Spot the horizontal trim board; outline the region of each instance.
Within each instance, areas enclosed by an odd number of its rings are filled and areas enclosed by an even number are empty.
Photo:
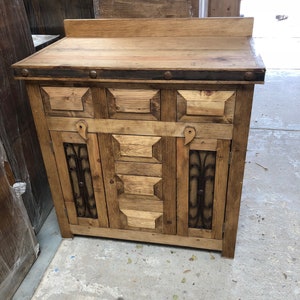
[[[158,18],[154,19],[148,18],[135,18],[133,19],[67,19],[64,21],[65,33],[67,37],[146,37],[154,36],[159,37],[170,36],[168,37],[185,36],[195,37],[200,36],[252,36],[253,24],[254,18],[166,18]]]
[[[23,72],[23,68],[14,68],[14,76],[18,79],[30,80],[37,79],[44,79],[48,80],[52,78],[59,79],[76,79],[96,81],[117,80],[128,80],[132,81],[139,80],[145,80],[169,82],[170,81],[183,81],[228,82],[250,83],[263,82],[265,77],[265,69],[252,70],[254,69],[237,71],[227,70],[222,71],[214,70],[201,71],[197,70],[191,70],[187,71],[183,70],[126,70],[113,70],[89,68],[81,68],[55,67],[49,68],[27,68],[28,73],[25,78],[22,74]],[[90,79],[90,72],[95,71],[95,79]],[[170,79],[165,79],[166,73],[170,74]],[[247,77],[250,71],[252,76]]]
[[[70,229],[73,234],[93,236],[108,238],[127,240],[134,241],[138,241],[150,243],[164,244],[171,245],[189,247],[203,249],[222,251],[222,240],[208,239],[204,238],[188,237],[173,235],[161,234],[149,232],[145,232],[125,230],[118,229],[98,228],[87,226],[70,225]]]
[[[181,122],[172,122],[128,120],[104,119],[86,119],[88,133],[99,133],[122,134],[130,135],[155,136],[184,137],[184,131],[186,127],[191,127],[195,128],[196,134],[195,138],[216,139],[232,139],[233,124],[203,123]],[[49,130],[58,131],[66,131],[77,132],[76,124],[83,119],[79,118],[49,117],[47,117],[47,121]]]

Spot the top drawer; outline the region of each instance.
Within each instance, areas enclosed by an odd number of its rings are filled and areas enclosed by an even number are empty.
[[[127,119],[150,120],[160,120],[161,106],[161,95],[160,90],[152,89],[116,89],[110,88],[106,90],[107,101],[108,105],[109,117],[115,119]]]
[[[77,117],[81,117],[94,118],[94,113],[93,102],[91,89],[87,87],[59,87],[41,86],[41,92],[44,108],[46,115],[55,116]]]
[[[176,110],[177,114],[175,121],[184,122],[206,122],[230,124],[233,122],[234,111],[236,92],[235,90],[167,90],[162,95],[162,91],[157,89],[116,89],[110,88],[106,90],[106,95],[108,106],[109,118],[118,119],[155,120],[161,120],[161,103],[168,100],[163,98],[169,93],[168,99],[174,99],[168,102],[168,110]]]
[[[177,121],[186,122],[202,122],[225,123],[232,123],[233,121],[235,103],[236,93],[234,90],[229,91],[219,90],[177,90]]]

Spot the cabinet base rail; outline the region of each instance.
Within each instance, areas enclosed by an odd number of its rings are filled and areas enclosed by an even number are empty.
[[[117,239],[135,241],[151,243],[171,245],[187,247],[210,250],[222,251],[222,240],[211,239],[195,237],[190,237],[175,235],[169,235],[150,232],[132,231],[128,230],[105,228],[97,228],[89,226],[70,225],[71,232],[75,235],[95,236],[99,237]]]

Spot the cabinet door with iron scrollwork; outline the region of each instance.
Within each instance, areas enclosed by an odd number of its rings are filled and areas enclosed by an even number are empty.
[[[224,219],[224,213],[226,197],[228,169],[230,146],[230,140],[200,139],[196,138],[188,145],[184,145],[184,139],[179,138],[177,141],[177,189],[178,200],[177,205],[178,218],[177,231],[179,235],[188,236],[217,239],[222,239],[222,234]]]
[[[108,227],[108,221],[102,174],[102,170],[98,145],[97,135],[88,133],[85,139],[77,133],[71,132],[64,132],[52,131],[51,135],[55,157],[63,193],[64,201],[69,221],[73,225],[87,225],[95,227]]]

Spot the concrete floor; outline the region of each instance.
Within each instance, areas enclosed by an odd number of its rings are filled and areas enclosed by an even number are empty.
[[[298,53],[292,57],[293,49],[282,46],[280,37],[272,37],[273,43],[269,43],[270,35],[256,36],[267,69],[266,85],[256,86],[248,148],[235,260],[221,258],[219,253],[199,250],[93,238],[79,237],[61,240],[58,229],[55,214],[51,214],[38,237],[41,248],[41,254],[31,271],[15,295],[14,299],[54,300],[83,299],[123,299],[127,300],[144,299],[169,299],[173,300],[192,299],[208,300],[215,299],[241,300],[270,299],[300,299],[300,134],[300,120],[298,116],[300,111],[300,61]],[[299,45],[299,34],[288,39],[290,44]],[[274,45],[281,45],[281,51],[273,49]]]

